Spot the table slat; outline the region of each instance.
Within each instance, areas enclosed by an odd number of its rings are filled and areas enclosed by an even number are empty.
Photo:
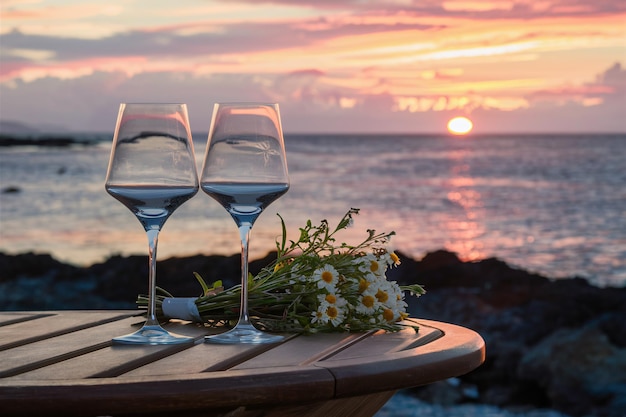
[[[4,326],[40,318],[55,314],[35,313],[8,312],[0,312],[0,326]]]
[[[334,333],[327,334],[303,335],[293,338],[293,339],[255,357],[239,365],[233,367],[232,369],[244,369],[267,368],[282,366],[303,366],[313,363],[320,358],[330,355],[342,350],[368,336],[365,334]]]
[[[130,317],[118,321],[87,328],[79,332],[74,332],[62,335],[16,347],[2,353],[3,359],[0,363],[0,377],[5,377],[58,362],[103,348],[111,344],[112,337],[119,336],[121,328],[130,329],[132,324],[136,322],[136,318]]]
[[[256,345],[252,344],[224,345],[211,344],[200,342],[192,348],[185,350],[125,373],[123,377],[128,377],[143,376],[143,377],[173,374],[187,375],[204,372],[215,372],[229,369],[235,364],[240,363],[248,359],[265,350],[270,349],[273,345]]]
[[[65,334],[74,332],[91,327],[129,317],[136,313],[126,312],[124,313],[112,311],[82,311],[75,314],[60,312],[52,314],[41,314],[36,318],[32,320],[15,323],[0,327],[0,351],[6,350],[38,341]],[[142,317],[134,317],[135,322],[142,322]],[[0,317],[11,317],[6,313],[1,313]]]
[[[406,328],[400,331],[393,333],[388,333],[381,331],[376,332],[369,337],[364,343],[355,344],[331,356],[327,356],[324,360],[334,360],[341,361],[358,358],[371,357],[374,351],[379,355],[391,354],[425,345],[443,336],[443,331],[429,326],[421,325],[418,334],[411,328]]]

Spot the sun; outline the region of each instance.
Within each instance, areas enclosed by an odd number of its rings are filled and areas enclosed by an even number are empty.
[[[454,135],[465,135],[469,133],[472,129],[473,125],[472,121],[465,117],[459,116],[460,117],[455,117],[450,120],[447,125],[447,128],[450,133]]]

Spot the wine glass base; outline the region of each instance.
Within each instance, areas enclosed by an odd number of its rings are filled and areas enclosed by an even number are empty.
[[[228,331],[217,335],[205,336],[205,342],[209,343],[228,344],[252,344],[275,343],[283,341],[285,337],[280,335],[270,334],[259,330],[249,324],[238,324],[236,327]]]
[[[156,325],[144,325],[141,329],[136,332],[122,336],[113,338],[112,341],[115,344],[126,344],[149,345],[176,344],[191,343],[195,340],[192,337],[182,336],[167,332],[167,331],[160,326]]]

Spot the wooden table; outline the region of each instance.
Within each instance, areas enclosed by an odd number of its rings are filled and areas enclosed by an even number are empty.
[[[206,416],[324,416],[371,416],[399,389],[417,386],[464,374],[476,368],[485,360],[484,340],[476,333],[460,326],[426,320],[410,319],[421,328],[417,334],[411,329],[395,333],[373,332],[354,334],[321,334],[289,337],[284,343],[269,345],[220,345],[203,343],[203,336],[213,331],[191,323],[175,321],[165,325],[169,330],[196,338],[196,342],[182,345],[156,346],[111,345],[111,338],[128,332],[144,320],[136,311],[52,311],[48,312],[0,312],[0,414],[4,416],[58,415],[67,416],[169,415]]]

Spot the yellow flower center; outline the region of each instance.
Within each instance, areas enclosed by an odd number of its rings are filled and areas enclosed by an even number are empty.
[[[387,321],[389,322],[393,320],[394,318],[394,314],[392,310],[390,309],[384,309],[383,314],[383,318]]]
[[[377,261],[373,260],[372,260],[370,264],[370,268],[371,272],[375,272],[379,270],[379,265]]]
[[[375,295],[379,302],[384,303],[387,301],[389,297],[388,294],[380,289],[379,288],[376,294],[377,295]]]
[[[329,318],[332,319],[336,318],[338,315],[338,311],[336,307],[332,306],[330,306],[329,308],[328,306],[326,313]]]
[[[328,271],[324,271],[321,275],[322,280],[326,282],[327,283],[331,283],[333,280],[333,276],[332,272]]]
[[[375,300],[375,298],[374,297],[370,295],[365,295],[367,296],[363,296],[362,300],[362,304],[366,307],[370,308],[373,307]]]
[[[332,294],[327,294],[329,295],[326,295],[325,299],[328,303],[333,304],[336,302],[336,296]]]
[[[359,293],[363,293],[369,287],[370,283],[365,279],[361,278],[359,281],[359,290],[358,288]]]

